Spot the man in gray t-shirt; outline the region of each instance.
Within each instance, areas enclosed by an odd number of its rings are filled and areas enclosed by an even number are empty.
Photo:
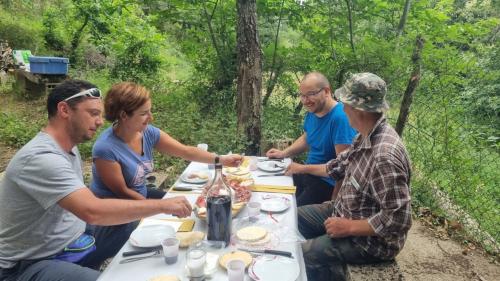
[[[85,231],[85,223],[70,212],[62,208],[56,203],[61,199],[80,188],[85,188],[83,181],[79,154],[76,147],[69,153],[65,153],[50,135],[44,132],[40,132],[16,154],[7,168],[5,178],[0,187],[0,244],[9,246],[0,248],[0,268],[9,268],[14,266],[16,261],[32,259],[38,259],[53,255],[61,251],[67,243],[79,237]]]
[[[128,238],[118,231],[112,233],[96,231],[95,244],[97,248],[92,252],[86,252],[76,260],[60,260],[65,248],[84,234],[86,223],[100,226],[124,224],[141,218],[159,213],[167,213],[185,217],[191,215],[191,206],[184,196],[160,200],[131,200],[99,199],[84,185],[80,155],[76,145],[92,138],[97,130],[103,123],[101,93],[94,85],[84,81],[68,80],[56,87],[48,97],[47,106],[49,120],[47,126],[28,143],[16,153],[7,168],[4,178],[0,183],[0,280],[48,280],[88,281],[97,279],[99,272],[86,266],[95,267],[108,257],[114,256]]]

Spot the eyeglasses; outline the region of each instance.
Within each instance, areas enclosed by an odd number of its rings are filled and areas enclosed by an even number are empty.
[[[305,94],[300,94],[298,95],[301,100],[303,100],[311,98],[317,95],[322,91],[324,90],[324,88],[320,88],[320,89],[314,92],[314,91],[309,92]]]
[[[89,89],[88,89],[73,95],[63,100],[63,101],[67,101],[75,98],[83,96],[93,98],[101,98],[101,92],[99,89],[95,88],[91,88]]]

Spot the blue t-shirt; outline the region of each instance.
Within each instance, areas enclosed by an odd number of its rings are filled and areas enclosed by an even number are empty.
[[[113,127],[107,128],[97,139],[93,147],[92,155],[93,159],[102,159],[116,162],[120,164],[122,173],[127,186],[146,197],[147,195],[147,189],[145,185],[145,176],[153,171],[153,150],[160,138],[160,130],[152,125],[148,125],[146,129],[143,133],[143,155],[139,155],[134,151],[125,143],[113,133]],[[93,179],[91,185],[91,189],[97,197],[117,197],[102,181],[96,169],[95,164],[93,164],[92,169]]]
[[[349,122],[343,110],[343,104],[339,102],[330,112],[320,118],[313,113],[308,112],[305,117],[304,124],[304,130],[306,134],[306,141],[309,147],[309,151],[307,157],[306,164],[323,164],[332,159],[336,158],[335,145],[344,144],[351,144],[354,137],[357,133],[349,124]],[[328,177],[323,177],[321,178],[333,186],[335,184],[334,180]]]

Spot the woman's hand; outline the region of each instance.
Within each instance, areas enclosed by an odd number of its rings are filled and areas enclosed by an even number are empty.
[[[243,160],[243,156],[236,154],[230,154],[228,155],[223,155],[219,156],[220,158],[220,163],[224,166],[236,167],[240,165]]]

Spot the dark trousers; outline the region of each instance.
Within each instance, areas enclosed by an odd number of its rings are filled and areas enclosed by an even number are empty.
[[[376,263],[384,261],[369,254],[362,248],[352,241],[351,237],[339,238],[330,238],[326,233],[324,222],[327,218],[331,216],[333,209],[333,202],[329,201],[322,204],[309,205],[298,208],[298,226],[300,233],[308,240],[302,246],[303,254],[308,280],[323,281],[341,281],[346,280],[346,264],[355,264]]]
[[[307,174],[294,174],[293,177],[294,184],[297,188],[296,191],[296,195],[297,207],[311,204],[319,204],[331,200],[332,195],[334,187],[325,181],[320,177]]]

